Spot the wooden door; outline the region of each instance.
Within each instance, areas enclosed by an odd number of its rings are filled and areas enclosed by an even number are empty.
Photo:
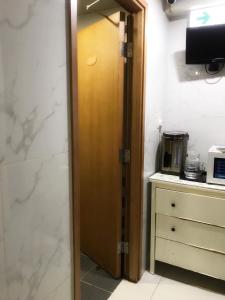
[[[125,34],[124,15],[118,12],[108,17],[101,16],[96,22],[90,23],[78,33],[78,80],[79,102],[79,118],[80,134],[79,138],[80,150],[80,160],[81,208],[81,251],[85,253],[99,265],[115,277],[121,277],[121,258],[118,247],[121,237],[122,199],[122,166],[119,159],[119,152],[123,145],[123,122],[124,82],[124,59],[121,53],[121,47]]]

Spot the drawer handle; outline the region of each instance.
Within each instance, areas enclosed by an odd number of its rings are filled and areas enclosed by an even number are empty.
[[[175,205],[177,204],[173,203],[170,205],[174,208],[177,206]]]
[[[177,231],[176,230],[175,227],[172,227],[171,230],[173,232]]]

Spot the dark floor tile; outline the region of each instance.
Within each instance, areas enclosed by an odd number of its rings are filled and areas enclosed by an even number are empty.
[[[82,280],[84,276],[95,267],[96,267],[96,264],[87,256],[83,254],[81,254],[81,278]]]
[[[85,282],[110,292],[113,292],[119,284],[120,282],[120,280],[113,279],[112,277],[99,267],[95,267],[95,268],[85,275],[82,280]]]
[[[81,300],[105,300],[109,299],[110,295],[111,295],[110,293],[99,289],[95,287],[82,282],[81,283]]]

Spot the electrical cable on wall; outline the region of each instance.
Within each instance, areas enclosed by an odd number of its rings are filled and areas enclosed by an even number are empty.
[[[207,65],[206,63],[205,68],[206,73],[210,75],[210,76],[214,76],[220,73],[224,70],[225,64],[225,63],[221,64],[220,64],[217,71],[213,72],[210,71],[209,68],[210,70],[210,65]],[[209,80],[210,79],[205,79],[205,82],[210,85],[215,85],[219,83],[223,78],[222,74],[219,78],[214,78],[217,80],[213,81]]]
[[[219,83],[223,78],[224,77],[222,77],[216,78],[216,81],[209,81],[209,79],[205,79],[205,82],[210,85],[215,85]]]

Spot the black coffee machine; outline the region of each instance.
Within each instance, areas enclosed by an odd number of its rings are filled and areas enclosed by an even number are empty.
[[[169,174],[176,175],[180,176],[183,173],[185,161],[187,153],[187,146],[189,138],[189,134],[186,132],[176,131],[172,131],[170,132],[164,132],[162,137],[161,160],[161,172],[165,174]]]

